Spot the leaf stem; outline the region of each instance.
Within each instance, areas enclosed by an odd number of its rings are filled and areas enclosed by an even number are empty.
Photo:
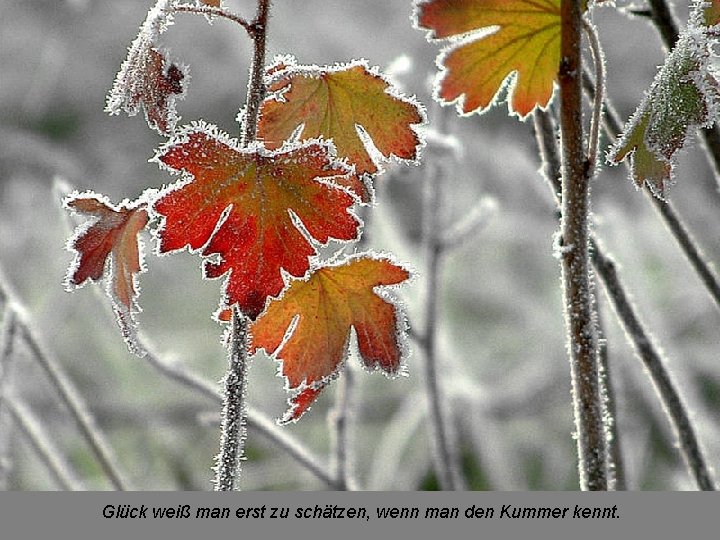
[[[561,234],[563,245],[561,260],[566,322],[571,369],[579,461],[580,485],[583,490],[607,490],[607,479],[606,441],[599,381],[597,339],[593,309],[593,294],[590,277],[589,258],[590,166],[584,154],[583,143],[581,79],[582,75],[581,40],[582,16],[580,0],[561,0],[561,59],[559,78],[561,103],[562,163],[562,213]]]
[[[167,10],[176,13],[190,13],[207,15],[220,17],[235,22],[244,28],[252,38],[254,31],[253,25],[240,16],[223,8],[210,6],[199,6],[188,4],[178,4]]]

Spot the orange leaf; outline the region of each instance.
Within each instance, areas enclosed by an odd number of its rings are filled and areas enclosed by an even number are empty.
[[[430,30],[430,38],[452,40],[439,57],[439,64],[443,67],[436,90],[437,96],[444,103],[458,103],[458,108],[465,114],[484,111],[493,104],[512,75],[512,85],[508,91],[510,111],[524,118],[537,107],[546,107],[552,97],[560,61],[560,0],[431,0],[417,4],[417,26]]]
[[[345,180],[350,173],[348,167],[334,160],[330,144],[317,140],[271,152],[257,145],[242,150],[236,141],[218,132],[214,127],[199,123],[191,126],[160,150],[157,159],[174,171],[184,171],[185,177],[166,191],[154,204],[154,210],[165,218],[158,233],[161,253],[180,250],[187,246],[214,260],[205,261],[204,270],[205,277],[216,278],[229,273],[225,287],[225,307],[237,304],[244,314],[254,319],[262,312],[268,296],[277,296],[285,286],[281,270],[293,276],[303,276],[309,268],[309,258],[317,253],[311,239],[325,245],[330,239],[351,240],[357,237],[360,222],[349,210],[357,200],[351,194],[334,183],[336,179]]]
[[[413,100],[401,96],[376,70],[370,68],[362,61],[340,66],[319,68],[310,66],[297,66],[292,58],[284,57],[268,69],[270,96],[262,103],[259,136],[269,148],[278,148],[300,128],[300,137],[305,140],[320,137],[333,140],[339,156],[354,165],[359,175],[378,172],[378,166],[369,153],[363,140],[365,133],[385,160],[394,157],[405,160],[417,159],[420,140],[415,128],[425,120],[421,107]],[[354,189],[364,200],[368,198],[360,185]],[[358,131],[358,125],[364,133]]]
[[[282,362],[282,373],[287,379],[290,389],[300,389],[300,393],[291,402],[294,411],[303,414],[321,388],[336,374],[347,353],[351,328],[355,329],[359,354],[366,368],[371,369],[379,368],[389,374],[396,374],[400,369],[403,350],[398,337],[405,324],[395,305],[384,292],[376,292],[376,287],[400,284],[410,277],[409,271],[384,258],[375,258],[366,255],[353,257],[339,264],[319,268],[306,280],[294,280],[281,298],[270,303],[265,313],[251,325],[251,340],[250,351],[254,353],[261,348]],[[317,390],[310,393],[306,389]]]
[[[67,281],[68,290],[78,287],[89,281],[99,281],[102,277],[107,277],[107,291],[112,301],[122,333],[132,351],[140,352],[134,340],[135,328],[134,314],[138,312],[136,275],[143,271],[139,234],[148,222],[148,215],[144,202],[124,202],[116,207],[111,204],[103,197],[90,193],[72,195],[65,200],[66,207],[84,216],[92,218],[87,224],[78,228],[76,233],[70,241],[69,248],[77,254],[69,270]]]

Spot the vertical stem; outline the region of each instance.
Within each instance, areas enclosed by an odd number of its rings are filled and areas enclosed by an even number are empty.
[[[245,395],[247,367],[247,319],[235,306],[232,311],[229,359],[229,367],[224,380],[224,397],[222,413],[221,436],[221,450],[217,458],[215,485],[215,491],[231,491],[235,489],[236,481],[240,471],[239,462],[243,453],[246,428],[245,423],[246,414]]]
[[[6,403],[9,391],[12,366],[12,353],[17,326],[15,312],[5,298],[0,304],[3,305],[3,314],[0,323],[0,491],[7,491],[8,479],[12,464],[11,458],[13,430],[10,418],[5,415]]]
[[[239,474],[239,463],[244,451],[246,415],[245,391],[248,357],[248,333],[249,319],[233,306],[229,344],[229,366],[224,382],[225,386],[222,416],[221,449],[217,458],[215,484],[215,491],[231,491],[235,489],[236,480]],[[246,99],[243,131],[242,136],[242,145],[247,146],[256,140],[259,109],[265,93],[263,79],[266,49],[267,28],[270,0],[258,0],[256,17],[250,25],[254,51]]]
[[[266,52],[267,26],[269,15],[269,8],[270,0],[258,0],[258,8],[256,17],[252,24],[253,51],[253,58],[247,94],[244,118],[243,145],[246,146],[256,140],[257,126],[260,106],[265,94],[265,88],[263,80]]]
[[[352,413],[355,401],[355,373],[353,367],[347,362],[344,367],[338,391],[337,403],[330,417],[332,428],[334,449],[333,453],[335,461],[335,474],[337,478],[338,489],[349,491],[358,489],[357,483],[354,477],[353,468],[351,430],[350,425],[354,416]]]
[[[579,461],[580,483],[583,490],[607,490],[606,443],[599,383],[597,340],[593,309],[593,292],[591,286],[589,256],[589,165],[583,150],[582,104],[581,82],[582,76],[581,43],[582,18],[580,0],[561,0],[561,63],[559,73],[561,104],[561,126],[563,157],[562,168],[562,217],[561,230],[563,245],[561,260],[566,320],[571,369]]]
[[[437,334],[438,302],[440,287],[440,271],[443,254],[443,245],[438,235],[441,226],[439,212],[441,205],[440,185],[444,180],[445,175],[431,165],[427,165],[424,219],[424,240],[428,259],[426,272],[427,280],[427,288],[425,304],[425,327],[423,343],[425,354],[425,373],[429,410],[429,422],[428,433],[433,449],[434,467],[442,490],[458,490],[463,484],[457,465],[457,460],[451,440],[446,412],[443,406],[444,400],[437,371]]]
[[[667,369],[658,348],[642,322],[618,274],[614,263],[595,239],[591,237],[591,246],[592,262],[618,320],[623,328],[637,356],[643,363],[679,441],[679,448],[684,459],[699,488],[705,490],[714,490],[714,480],[709,466],[706,461],[690,416]],[[549,114],[545,112],[536,112],[535,117],[536,134],[544,165],[544,175],[559,205],[560,180],[560,164],[555,137],[555,127]]]

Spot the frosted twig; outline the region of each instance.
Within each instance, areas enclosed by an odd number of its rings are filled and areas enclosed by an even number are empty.
[[[29,408],[14,397],[5,396],[5,404],[12,420],[50,473],[54,480],[61,489],[69,491],[76,491],[84,489],[73,472],[71,467],[56,444],[47,436],[41,424]]]
[[[599,249],[594,249],[593,260],[596,268],[603,277],[603,282],[612,305],[625,331],[649,374],[679,440],[681,452],[699,488],[705,491],[716,490],[714,480],[707,464],[685,405],[682,401],[664,365],[662,358],[656,349],[643,325],[636,315],[632,305],[618,277],[614,262]]]
[[[568,0],[561,2],[561,62],[559,72],[561,133],[562,137],[562,213],[561,232],[563,245],[573,245],[574,249],[562,252],[561,262],[568,350],[570,359],[581,489],[607,491],[606,438],[599,384],[598,356],[589,255],[590,211],[589,170],[591,166],[586,157],[583,146],[582,99],[582,64],[581,45],[582,11],[580,2]]]
[[[583,28],[588,39],[595,69],[595,78],[596,90],[593,101],[592,116],[589,135],[588,150],[589,171],[588,176],[592,178],[596,169],[598,164],[599,146],[599,141],[601,126],[601,119],[603,108],[606,76],[605,71],[605,64],[599,37],[595,26],[585,17],[583,17]]]
[[[608,483],[612,491],[626,491],[626,478],[620,433],[617,423],[617,403],[611,368],[609,360],[609,351],[600,311],[597,307],[597,324],[599,340],[600,384],[605,406],[606,426],[608,435],[607,446],[609,474],[612,481]]]
[[[339,484],[337,479],[332,476],[321,464],[319,459],[293,437],[282,430],[262,412],[248,405],[246,422],[249,428],[256,430],[262,436],[269,440],[278,448],[284,451],[298,463],[330,487],[337,489]],[[218,406],[222,406],[222,397],[218,391],[215,384],[206,380],[175,362],[171,363],[161,358],[146,341],[143,346],[147,353],[143,360],[165,377],[192,390],[209,399]]]
[[[236,486],[236,480],[240,472],[239,462],[243,455],[245,436],[245,421],[247,414],[245,402],[248,358],[247,346],[248,338],[248,319],[239,312],[238,308],[234,307],[232,311],[229,359],[229,367],[224,380],[223,405],[221,417],[221,431],[220,452],[216,460],[216,473],[214,485],[216,491],[233,491]]]
[[[88,444],[114,488],[118,490],[128,490],[128,484],[121,473],[118,461],[104,435],[96,424],[95,420],[80,394],[54,358],[46,352],[32,326],[22,318],[21,314],[16,311],[19,334],[30,350],[34,359],[43,369],[62,401],[67,407],[81,434]],[[2,296],[10,301],[10,295],[4,288],[4,282],[0,278],[0,288]]]
[[[712,488],[713,483],[693,426],[686,409],[665,366],[661,354],[643,325],[616,270],[615,265],[610,257],[606,256],[602,247],[595,239],[591,238],[591,247],[592,261],[615,313],[638,357],[646,368],[670,422],[679,440],[681,452],[700,489]],[[559,205],[558,189],[559,185],[559,161],[557,149],[557,142],[551,117],[548,112],[536,112],[535,117],[535,125],[544,165],[544,175],[555,196],[556,201]]]
[[[210,6],[199,6],[188,4],[177,4],[169,8],[168,11],[178,13],[182,12],[200,14],[224,18],[234,22],[242,26],[252,38],[254,33],[254,29],[253,25],[240,16],[223,8]]]

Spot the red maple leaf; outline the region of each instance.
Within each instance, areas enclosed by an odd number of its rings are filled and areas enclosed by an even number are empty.
[[[70,266],[67,279],[67,287],[72,290],[88,281],[98,281],[106,277],[107,285],[107,292],[111,299],[125,340],[134,352],[140,352],[134,338],[136,330],[134,316],[139,310],[137,303],[138,290],[136,280],[136,275],[143,271],[141,243],[139,235],[149,221],[145,201],[124,202],[117,206],[113,205],[103,197],[93,193],[73,194],[65,200],[66,207],[79,214],[93,219],[77,229],[68,246],[76,255],[74,262]]]
[[[375,288],[400,284],[411,276],[408,271],[385,258],[376,258],[365,255],[357,255],[343,262],[319,268],[305,280],[294,280],[281,298],[270,303],[265,313],[251,325],[251,343],[249,349],[253,353],[261,348],[282,362],[282,373],[287,379],[289,389],[300,389],[290,402],[291,408],[285,420],[295,420],[307,410],[322,389],[337,373],[346,356],[352,327],[355,329],[359,354],[366,369],[380,369],[389,374],[396,374],[400,369],[403,350],[399,337],[404,329],[404,320],[399,316],[397,307],[384,291],[379,294]]]
[[[285,287],[282,271],[299,278],[309,269],[309,258],[317,253],[311,239],[325,245],[330,239],[351,240],[358,236],[359,220],[349,211],[357,199],[335,182],[345,180],[351,174],[348,167],[335,161],[330,144],[317,140],[271,152],[258,145],[242,150],[236,141],[200,122],[191,126],[160,150],[157,159],[174,171],[184,171],[185,177],[166,191],[154,204],[154,210],[164,218],[159,233],[161,253],[189,248],[205,257],[214,257],[203,265],[205,277],[216,278],[229,273],[225,287],[225,307],[237,304],[244,314],[254,319],[263,311],[267,297],[278,295]]]

